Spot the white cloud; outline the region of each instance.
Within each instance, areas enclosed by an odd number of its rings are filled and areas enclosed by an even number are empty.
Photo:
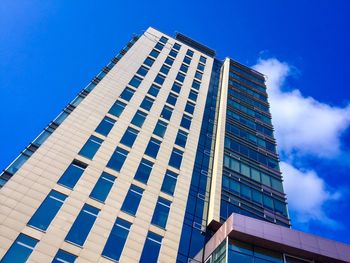
[[[350,106],[342,108],[334,107],[318,101],[311,97],[304,97],[299,90],[295,89],[287,92],[282,91],[282,86],[286,78],[291,72],[291,68],[288,64],[280,62],[279,60],[272,58],[273,59],[260,60],[254,68],[268,76],[267,84],[273,119],[272,120],[276,130],[276,136],[279,148],[284,153],[289,154],[294,152],[303,155],[314,155],[320,157],[328,157],[326,158],[336,157],[341,151],[341,146],[340,137],[350,125]]]
[[[324,180],[321,179],[314,170],[304,170],[302,171],[285,162],[281,162],[281,169],[284,175],[284,187],[287,194],[289,209],[295,213],[295,219],[300,224],[304,224],[314,220],[333,227],[339,227],[338,223],[336,222],[327,215],[324,208],[325,204],[332,201],[338,200],[341,196],[339,192],[332,192],[328,190]]]

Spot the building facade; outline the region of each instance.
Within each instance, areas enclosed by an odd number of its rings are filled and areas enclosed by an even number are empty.
[[[144,34],[134,37],[122,50],[41,133],[0,176],[0,262],[183,262],[213,260],[204,250],[233,213],[289,230],[290,223],[278,160],[265,84],[263,75],[228,58],[223,61],[217,59],[213,50],[179,33],[173,38],[150,27]]]

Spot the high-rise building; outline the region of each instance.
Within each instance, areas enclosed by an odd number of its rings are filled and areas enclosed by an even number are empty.
[[[213,50],[179,33],[174,38],[150,28],[140,36],[135,36],[122,50],[0,175],[0,262],[166,262],[314,262],[347,262],[350,258],[349,246],[332,241],[332,246],[323,250],[307,240],[326,240],[304,234],[291,230],[269,110],[264,76],[232,59],[218,60]],[[307,245],[297,247],[297,243],[304,240]]]

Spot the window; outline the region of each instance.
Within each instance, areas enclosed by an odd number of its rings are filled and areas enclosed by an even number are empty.
[[[169,93],[169,95],[166,102],[169,103],[169,104],[174,106],[176,103],[177,99],[177,95],[173,94],[174,93]]]
[[[159,87],[153,84],[152,84],[148,91],[148,94],[153,95],[151,96],[157,97],[158,94],[160,89]]]
[[[98,126],[95,131],[96,132],[102,135],[107,136],[113,127],[116,121],[108,117],[104,117],[104,118]]]
[[[154,101],[153,99],[146,96],[142,102],[140,106],[142,108],[148,111],[151,109]]]
[[[165,119],[168,120],[170,120],[172,113],[173,109],[165,105],[163,108],[163,109],[160,116]]]
[[[117,147],[107,165],[107,167],[108,167],[118,172],[120,171],[127,157],[128,153],[129,152],[119,147]]]
[[[131,185],[124,201],[121,208],[122,211],[135,216],[140,202],[142,197],[143,191],[145,191],[141,188],[134,185]]]
[[[137,88],[138,88],[142,80],[140,77],[134,76],[129,83],[129,85],[134,87]]]
[[[179,130],[176,138],[175,143],[176,144],[184,148],[186,145],[188,133],[184,132],[186,131]]]
[[[58,184],[60,184],[69,188],[72,189],[80,178],[84,171],[87,166],[87,165],[79,161],[75,160],[74,160],[61,177],[58,182]]]
[[[51,222],[54,218],[63,204],[67,196],[63,194],[56,191],[52,190],[49,194],[44,200],[33,216],[31,218],[27,224],[41,230],[46,231]]]
[[[59,249],[52,262],[53,263],[74,263],[77,257],[77,256],[74,255],[63,250]]]
[[[180,81],[178,82],[183,82],[185,78],[185,75],[183,73],[179,72],[176,77],[176,80]]]
[[[155,208],[151,223],[154,225],[158,226],[165,229],[167,221],[170,208],[171,202],[163,198],[159,197]]]
[[[146,77],[146,73],[147,74],[149,69],[143,66],[142,66],[138,69],[137,74],[144,77],[145,75]]]
[[[190,113],[188,114],[192,114],[194,113],[195,105],[194,103],[188,101],[185,108],[185,112]]]
[[[80,155],[85,157],[89,159],[92,159],[100,147],[103,141],[103,140],[94,136],[91,136],[80,151],[79,154]]]
[[[180,169],[181,164],[183,155],[183,152],[179,150],[174,148],[171,155],[169,162],[169,165],[177,169]]]
[[[206,61],[206,58],[204,56],[200,56],[200,62],[204,63],[205,65]]]
[[[158,258],[162,240],[162,236],[156,234],[150,231],[149,231],[144,245],[139,263],[157,263]]]
[[[158,135],[158,136],[163,138],[166,130],[167,128],[167,123],[166,123],[162,121],[160,119],[157,123],[153,132],[153,134]]]
[[[184,114],[181,121],[180,126],[187,129],[190,129],[192,118],[189,116]]]
[[[200,86],[201,83],[199,81],[195,80],[193,80],[192,84],[192,88],[195,88],[193,89],[199,90]]]
[[[84,243],[98,215],[100,210],[90,205],[86,204],[84,204],[84,205],[78,216],[73,224],[66,237],[65,240],[70,242],[79,246],[83,246]]]
[[[141,128],[147,116],[147,114],[141,111],[137,111],[131,122],[133,124]]]
[[[156,158],[160,147],[161,141],[157,140],[158,139],[151,138],[145,151],[145,154],[151,157]]]
[[[33,238],[23,234],[19,234],[19,235],[0,262],[5,263],[14,263],[12,262],[21,263],[25,263],[31,254],[39,240]]]
[[[131,148],[133,145],[136,139],[139,132],[138,130],[128,127],[123,136],[120,142],[121,143]]]
[[[90,197],[101,202],[104,202],[106,199],[114,183],[115,179],[115,177],[105,172],[103,172],[99,178],[90,195]]]
[[[174,59],[170,57],[167,57],[164,63],[170,66],[172,66],[173,62],[174,64]]]
[[[145,184],[147,184],[148,180],[149,177],[153,167],[153,163],[152,162],[145,159],[142,159],[134,177],[134,179],[139,181]]]
[[[102,253],[102,257],[103,256],[114,261],[118,261],[119,260],[124,246],[131,226],[132,224],[122,219],[118,218],[117,218],[115,223],[108,238]]]
[[[121,98],[127,101],[131,101],[130,100],[134,94],[134,90],[127,87],[126,87],[121,94],[120,97]]]
[[[189,94],[189,99],[190,99],[194,101],[196,101],[198,96],[198,92],[197,92],[193,90],[191,90]]]
[[[160,70],[160,72],[166,75],[167,75],[170,70],[170,67],[165,65],[163,65]]]
[[[147,57],[144,62],[144,64],[150,67],[152,66],[155,61],[155,60],[149,57]]]
[[[176,57],[178,53],[176,50],[172,49],[169,54],[169,56],[173,56],[172,57],[176,58]]]
[[[181,48],[181,45],[177,43],[176,42],[173,46],[173,49],[178,50]]]
[[[191,58],[187,56],[185,56],[183,62],[189,65],[191,62]]]
[[[183,64],[182,64],[180,68],[180,72],[181,71],[185,73],[187,73],[189,67],[187,65]]]
[[[155,45],[155,49],[157,49],[161,51],[164,47],[164,45],[160,43],[158,43]]]
[[[160,42],[165,44],[168,40],[168,38],[167,38],[163,36],[162,36],[159,41]]]
[[[126,104],[122,102],[118,101],[116,101],[109,111],[109,113],[117,117],[119,117],[123,111],[126,106]]]
[[[170,195],[173,195],[174,193],[177,180],[177,174],[171,171],[167,170],[165,175],[161,189],[161,191]]]
[[[186,53],[186,55],[190,56],[191,58],[193,56],[194,52],[192,50],[188,49]]]
[[[196,78],[200,80],[202,79],[202,75],[203,75],[201,72],[197,71],[196,70],[195,77]]]
[[[164,83],[165,77],[159,74],[158,74],[155,79],[154,82],[160,85],[162,85]]]
[[[198,70],[203,71],[204,71],[205,65],[204,65],[200,63],[199,63],[197,67]]]
[[[153,58],[157,58],[160,53],[160,52],[157,51],[153,49],[150,54],[150,56],[155,57]]]
[[[172,87],[172,91],[177,92],[175,93],[180,93],[181,87],[181,85],[175,82],[174,83]]]

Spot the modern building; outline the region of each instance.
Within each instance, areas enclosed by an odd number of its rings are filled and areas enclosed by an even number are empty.
[[[215,58],[215,51],[179,33],[174,38],[150,28],[141,35],[134,37],[122,50],[0,175],[0,262],[180,262],[350,262],[350,246],[332,241],[334,245],[323,251],[322,246],[315,249],[311,240],[326,240],[291,230],[275,141],[263,75],[229,58],[222,61]],[[293,237],[289,243],[283,239],[296,236],[307,245],[301,246]],[[259,257],[276,253],[281,257]],[[237,251],[243,255],[237,259]]]

